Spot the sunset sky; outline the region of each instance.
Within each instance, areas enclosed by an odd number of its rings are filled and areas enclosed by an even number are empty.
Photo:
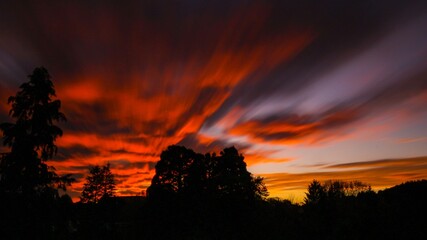
[[[57,141],[59,152],[55,159],[48,162],[61,174],[72,173],[77,180],[68,191],[75,200],[79,196],[88,167],[109,162],[117,179],[119,195],[138,195],[149,186],[160,152],[171,144],[183,145],[200,152],[216,151],[234,145],[244,154],[250,172],[264,177],[271,196],[300,201],[309,182],[314,179],[359,180],[370,184],[377,190],[410,180],[427,178],[427,1],[198,1],[194,0],[148,1],[134,1],[121,4],[117,1],[9,1],[0,1],[0,122],[9,121],[7,98],[15,93],[35,67],[44,66],[49,70],[64,112],[69,121],[60,125],[65,135]]]

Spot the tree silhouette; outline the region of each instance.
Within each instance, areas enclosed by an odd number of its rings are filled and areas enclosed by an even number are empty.
[[[326,196],[324,187],[323,187],[319,181],[315,180],[314,180],[309,184],[308,188],[308,192],[306,193],[306,197],[304,198],[304,202],[306,205],[315,204],[319,204],[325,197]]]
[[[235,147],[229,147],[220,152],[220,156],[212,158],[212,162],[211,179],[214,190],[217,196],[234,198],[253,199],[266,197],[268,195],[267,190],[260,177],[254,178],[247,170],[243,155],[239,153]]]
[[[362,193],[366,193],[372,191],[370,185],[361,182],[356,180],[354,181],[329,180],[326,180],[323,184],[316,180],[314,180],[309,184],[304,202],[307,205],[311,205],[318,204],[323,201],[332,201],[345,198],[346,197],[354,196],[355,197]]]
[[[86,182],[83,189],[82,194],[80,198],[83,203],[98,203],[102,199],[114,196],[114,192],[116,188],[115,183],[114,175],[111,173],[109,164],[105,164],[107,165],[101,167],[97,165],[90,168],[90,175],[86,177]]]
[[[370,185],[361,182],[356,180],[354,181],[329,180],[324,182],[323,187],[325,192],[328,199],[338,199],[351,196],[356,196],[361,193],[371,191],[371,189]]]
[[[43,194],[58,194],[54,189],[59,188],[65,189],[72,181],[69,175],[60,178],[55,172],[54,168],[46,164],[47,160],[51,159],[58,149],[55,143],[56,138],[62,135],[62,130],[54,123],[66,120],[64,114],[60,112],[61,101],[52,99],[55,95],[54,87],[49,74],[44,67],[34,69],[29,81],[20,86],[20,91],[14,96],[9,97],[8,103],[12,105],[10,112],[10,116],[16,119],[16,123],[4,123],[0,124],[0,128],[3,132],[3,144],[10,147],[10,152],[4,155],[2,161],[0,168],[1,179],[0,180],[0,194],[16,194],[28,197],[34,197]]]
[[[195,166],[200,163],[202,156],[189,149],[182,146],[171,145],[167,147],[167,149],[162,152],[159,160],[155,167],[156,173],[152,180],[152,183],[147,192],[151,197],[163,199],[176,195],[182,195],[193,187],[194,180],[198,178],[195,170]]]
[[[156,164],[156,173],[152,180],[152,184],[147,191],[149,197],[166,199],[173,196],[189,196],[200,195],[219,198],[240,199],[248,200],[261,199],[268,195],[267,190],[260,177],[255,178],[247,171],[243,156],[233,147],[224,149],[218,157],[216,154],[207,154],[203,155],[185,147],[172,145],[162,152],[160,161]]]

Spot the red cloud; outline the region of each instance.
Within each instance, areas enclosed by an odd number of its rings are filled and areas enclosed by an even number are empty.
[[[73,39],[79,44],[80,49],[57,51],[64,56],[55,56],[55,52],[44,50],[53,54],[45,58],[74,59],[78,62],[75,67],[77,71],[52,73],[56,81],[57,93],[63,104],[63,112],[68,116],[68,123],[64,125],[64,137],[58,141],[59,147],[71,147],[78,144],[98,151],[97,155],[85,155],[71,154],[68,159],[52,163],[60,173],[80,173],[84,167],[122,159],[130,162],[155,161],[160,152],[169,145],[178,143],[188,136],[197,133],[208,117],[215,113],[229,97],[235,87],[245,81],[250,81],[255,75],[264,76],[302,51],[313,40],[313,34],[305,29],[297,30],[288,27],[278,32],[266,32],[270,8],[263,6],[250,6],[246,8],[232,11],[220,20],[208,13],[201,17],[201,23],[172,14],[161,15],[169,24],[151,20],[148,16],[138,16],[131,22],[124,23],[113,8],[105,7],[93,11],[71,3],[63,16],[56,19],[55,24],[43,14],[36,14],[41,23],[41,32],[55,31],[54,43],[65,43]],[[112,167],[113,173],[125,176],[133,176],[128,179],[122,179],[118,186],[119,193],[137,192],[149,185],[147,179],[153,175],[153,169],[121,169]],[[82,185],[81,181],[72,188],[73,192],[81,189]],[[175,32],[176,20],[181,28],[179,33]],[[123,29],[128,36],[122,38]],[[127,153],[117,151],[123,148]],[[73,17],[77,12],[80,18]],[[45,48],[44,43],[36,42]],[[147,174],[136,174],[141,171]]]

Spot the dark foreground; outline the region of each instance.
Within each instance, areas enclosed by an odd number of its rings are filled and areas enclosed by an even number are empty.
[[[355,197],[347,197],[320,202],[315,204],[295,205],[286,200],[270,199],[266,201],[244,202],[240,201],[193,198],[172,199],[153,202],[141,197],[119,197],[107,199],[97,204],[72,204],[69,198],[64,197],[54,202],[30,202],[18,199],[1,199],[1,239],[427,239],[427,180],[405,183],[377,193],[371,192],[362,193]]]

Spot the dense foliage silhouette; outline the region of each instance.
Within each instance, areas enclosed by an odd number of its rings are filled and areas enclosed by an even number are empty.
[[[360,194],[370,192],[372,191],[370,185],[359,181],[351,181],[331,180],[325,181],[323,184],[316,180],[314,180],[309,184],[304,203],[307,205],[313,205],[320,204],[337,200],[352,196],[355,197]]]
[[[97,165],[90,167],[90,173],[86,178],[86,182],[84,185],[82,193],[80,198],[83,203],[98,203],[101,199],[106,198],[113,197],[116,186],[114,176],[110,170],[110,164],[107,164],[101,167]]]
[[[48,166],[46,162],[53,157],[57,150],[55,140],[62,135],[62,131],[55,123],[67,120],[64,114],[60,112],[61,102],[53,99],[55,95],[54,87],[47,70],[42,67],[35,69],[29,77],[29,81],[21,85],[16,95],[9,97],[8,102],[11,106],[10,115],[16,121],[12,123],[1,123],[0,128],[3,133],[3,144],[9,147],[10,151],[2,156],[0,167],[0,195],[2,210],[2,219],[5,223],[4,229],[14,229],[21,226],[29,231],[15,231],[13,239],[26,238],[25,234],[32,231],[37,232],[50,233],[49,227],[53,226],[55,212],[52,208],[61,204],[58,189],[64,190],[73,180],[70,175],[58,176],[52,166]]]
[[[12,150],[3,157],[0,173],[2,177],[0,183],[0,191],[9,194],[21,194],[27,197],[33,196],[49,192],[56,187],[65,188],[66,185],[70,183],[70,179],[66,177],[62,178],[55,173],[55,169],[44,162],[53,157],[57,150],[55,143],[56,138],[62,135],[62,130],[53,123],[67,120],[64,115],[59,110],[62,103],[58,100],[51,100],[55,95],[55,91],[48,72],[45,68],[36,68],[29,77],[30,81],[25,83],[20,86],[21,90],[16,95],[9,98],[8,103],[12,105],[10,112],[10,116],[16,119],[16,123],[4,123],[0,124],[0,128],[3,132],[3,143]]]
[[[338,197],[324,198],[320,204],[308,204],[299,205],[286,200],[272,198],[253,202],[224,199],[196,200],[189,198],[176,198],[172,201],[147,201],[139,200],[140,205],[133,205],[134,214],[123,218],[114,231],[115,239],[120,239],[121,234],[126,234],[127,239],[425,239],[427,233],[425,215],[427,208],[426,204],[427,180],[409,182],[377,193],[369,190],[364,190],[354,194],[349,192]],[[118,213],[130,205],[123,203],[118,205],[117,201],[113,204],[104,204],[117,212],[117,217],[123,217]],[[320,186],[338,182],[344,185],[351,183],[335,180],[320,183]]]
[[[316,205],[318,204],[326,198],[326,191],[324,187],[319,181],[315,180],[313,180],[309,185],[308,187],[308,191],[304,200],[304,203],[307,205]]]
[[[176,198],[192,198],[197,197],[200,199],[209,198],[241,200],[251,200],[262,199],[268,195],[267,190],[260,177],[254,177],[247,170],[243,155],[242,156],[235,147],[226,148],[218,155],[209,153],[205,154],[196,153],[192,150],[181,146],[172,145],[162,152],[160,159],[155,167],[156,173],[152,180],[152,184],[147,191],[149,199],[160,200],[168,200]]]

